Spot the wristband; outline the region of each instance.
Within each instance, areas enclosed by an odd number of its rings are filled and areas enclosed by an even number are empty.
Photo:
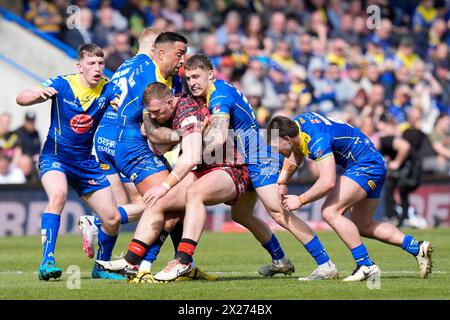
[[[171,172],[164,182],[161,184],[168,190],[169,190],[177,184],[181,179],[173,172]]]
[[[178,181],[179,183],[181,180],[177,174],[174,174],[176,173],[172,171],[170,174],[171,175],[175,176],[175,177]]]

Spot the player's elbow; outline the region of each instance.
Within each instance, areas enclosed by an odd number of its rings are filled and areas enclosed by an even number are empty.
[[[21,106],[27,106],[27,102],[25,98],[23,93],[19,93],[21,94],[17,95],[16,99],[16,103]]]
[[[324,179],[323,184],[322,182],[322,187],[324,191],[324,192],[328,193],[329,192],[333,189],[334,189],[336,184],[336,181],[337,180],[329,178],[331,179]]]

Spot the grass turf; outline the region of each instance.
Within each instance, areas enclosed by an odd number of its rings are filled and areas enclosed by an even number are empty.
[[[86,257],[81,248],[81,236],[59,236],[56,251],[57,265],[63,269],[63,275],[59,280],[39,281],[36,273],[41,255],[39,237],[20,237],[0,238],[0,299],[43,299],[47,300],[70,299],[106,300],[111,299],[179,300],[192,299],[220,300],[225,299],[241,300],[256,299],[268,300],[285,299],[292,300],[321,299],[450,299],[450,229],[433,229],[431,230],[403,230],[420,240],[425,239],[432,242],[434,246],[433,261],[433,274],[427,279],[420,279],[416,261],[413,257],[399,248],[368,239],[365,242],[371,257],[379,266],[382,272],[379,289],[369,289],[367,282],[353,283],[344,283],[340,280],[309,282],[299,282],[297,278],[308,274],[315,268],[315,263],[302,246],[287,232],[276,233],[285,252],[295,264],[296,272],[290,276],[278,275],[267,279],[258,275],[256,271],[261,265],[269,263],[271,259],[250,233],[229,234],[205,233],[195,254],[196,264],[204,270],[219,275],[219,280],[214,282],[192,281],[152,284],[129,284],[124,281],[100,280],[91,279],[90,274],[93,262]],[[354,263],[350,252],[333,232],[319,232],[318,234],[329,255],[338,268],[341,279],[350,274],[354,268]],[[168,240],[153,267],[153,272],[158,272],[173,255],[171,240]],[[79,266],[81,273],[80,289],[69,289],[71,282],[71,275],[66,272],[71,265]],[[132,235],[125,233],[120,235],[114,253],[118,255],[125,250]]]

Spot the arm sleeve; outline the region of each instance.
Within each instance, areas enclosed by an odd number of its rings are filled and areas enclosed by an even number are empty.
[[[333,153],[331,146],[331,142],[330,137],[328,134],[321,133],[320,135],[314,135],[308,144],[309,145],[310,153],[310,158],[314,160],[319,162],[332,155]]]

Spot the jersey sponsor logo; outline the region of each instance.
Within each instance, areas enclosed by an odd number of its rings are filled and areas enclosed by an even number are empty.
[[[369,187],[373,190],[375,190],[377,186],[376,185],[374,181],[373,180],[369,180],[368,183]]]
[[[138,178],[138,174],[137,173],[133,173],[130,177],[130,181],[133,182]]]
[[[59,162],[52,162],[52,168],[61,168],[62,164]]]
[[[86,114],[78,114],[71,118],[70,123],[69,123],[71,128],[74,132],[78,134],[82,134],[88,132],[92,127],[94,122],[91,116]]]
[[[101,169],[106,171],[107,170],[111,169],[110,168],[110,165],[102,163],[101,162],[100,167]]]
[[[311,119],[310,122],[314,124],[318,124],[322,122],[321,121],[317,119]]]
[[[78,105],[76,101],[70,101],[65,98],[63,98],[63,102],[67,104],[71,105],[75,107],[78,107]]]
[[[163,161],[161,161],[158,157],[154,157],[154,161],[158,168],[159,167],[163,166],[165,165]]]
[[[97,181],[94,179],[90,179],[92,180],[88,180],[88,183],[91,185],[98,185]]]

